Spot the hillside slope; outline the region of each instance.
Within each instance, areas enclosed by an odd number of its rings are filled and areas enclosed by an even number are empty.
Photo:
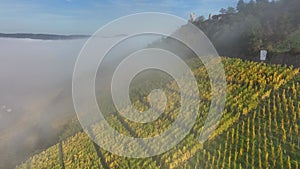
[[[179,144],[168,152],[154,157],[142,159],[132,159],[117,156],[106,151],[94,144],[84,132],[79,132],[44,151],[31,157],[25,162],[15,168],[116,168],[202,168],[244,168],[248,167],[261,168],[299,168],[300,159],[300,137],[299,132],[300,118],[300,78],[299,69],[253,62],[229,58],[222,58],[225,69],[227,83],[227,98],[226,105],[221,122],[208,141],[202,145],[198,143],[198,138],[206,118],[210,103],[210,85],[205,67],[198,62],[192,59],[188,61],[191,66],[199,84],[199,89],[208,89],[200,93],[201,102],[197,120],[189,135]],[[127,120],[116,114],[110,114],[106,116],[108,122],[121,133],[131,136],[140,137],[150,137],[160,133],[168,128],[176,117],[176,113],[180,107],[176,103],[179,94],[172,80],[164,89],[168,98],[172,100],[166,111],[165,115],[151,124],[140,125]],[[140,109],[146,109],[148,105],[142,96],[137,98],[135,106]],[[91,127],[96,139],[102,139],[102,133],[97,132],[97,124]],[[194,94],[188,93],[184,95],[192,100]]]

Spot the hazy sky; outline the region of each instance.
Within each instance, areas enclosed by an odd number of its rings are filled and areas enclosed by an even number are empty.
[[[235,7],[238,0],[0,0],[0,32],[9,33],[21,32],[36,33],[47,33],[70,34],[91,34],[107,22],[122,16],[139,12],[161,12],[173,14],[188,19],[190,12],[195,12],[197,16],[202,15],[206,17],[211,13],[217,14],[220,9],[230,6]]]

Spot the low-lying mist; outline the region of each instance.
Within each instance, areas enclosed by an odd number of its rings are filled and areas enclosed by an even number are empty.
[[[59,137],[59,133],[66,124],[76,116],[72,100],[72,79],[74,66],[81,49],[85,43],[87,39],[81,40],[57,40],[53,41],[45,40],[11,39],[0,38],[0,92],[1,90],[0,100],[0,168],[12,168],[37,152],[58,142]],[[144,37],[138,37],[128,40],[110,53],[105,58],[104,64],[100,65],[105,72],[110,70],[112,65],[120,61],[120,57],[133,51],[143,48],[158,38],[157,36],[148,36]],[[97,92],[104,92],[104,87],[100,85],[100,88],[96,88]],[[106,72],[104,76],[98,77],[104,80],[108,78]],[[89,66],[85,69],[89,72]],[[84,80],[84,75],[81,80]]]
[[[57,40],[53,41],[45,40],[13,39],[0,38],[0,100],[0,168],[11,168],[21,163],[34,154],[58,142],[62,130],[76,115],[72,100],[72,79],[74,66],[79,53],[87,39],[77,40]],[[106,55],[97,72],[96,87],[97,98],[100,102],[99,106],[107,107],[107,96],[110,92],[110,81],[114,70],[123,59],[132,52],[146,48],[159,47],[163,49],[171,49],[182,57],[190,56],[191,52],[187,52],[185,47],[178,48],[178,42],[155,35],[149,34],[149,35],[133,37],[121,42],[117,45]],[[89,72],[90,67],[86,67],[85,71]],[[163,45],[159,39],[165,39]],[[82,79],[86,78],[84,72]]]
[[[27,158],[28,154],[45,147],[44,146],[54,143],[53,138],[58,133],[58,128],[65,124],[70,118],[76,116],[73,108],[71,91],[73,70],[77,56],[86,40],[66,40],[52,41],[19,39],[10,39],[0,38],[0,110],[0,168],[10,168],[14,166]]]

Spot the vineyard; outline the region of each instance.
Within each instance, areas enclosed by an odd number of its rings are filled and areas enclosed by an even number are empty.
[[[189,134],[176,146],[169,151],[156,156],[141,159],[120,157],[104,150],[92,141],[84,132],[80,131],[74,135],[63,140],[57,144],[40,153],[35,155],[15,168],[105,168],[175,168],[239,168],[286,168],[290,169],[299,168],[300,162],[300,137],[299,133],[300,117],[300,70],[290,67],[245,61],[229,58],[222,58],[227,82],[226,103],[221,120],[216,129],[205,143],[199,144],[198,138],[201,132],[207,132],[216,125],[213,120],[209,121],[209,127],[204,131],[203,127],[208,115],[211,101],[210,82],[205,67],[197,60],[191,59],[186,61],[192,69],[198,83],[200,103],[196,121]],[[168,102],[164,112],[157,120],[151,123],[139,124],[124,118],[117,113],[106,113],[105,118],[112,127],[122,134],[134,137],[153,137],[169,129],[176,118],[180,109],[180,94],[192,104],[195,97],[195,92],[180,93],[176,81],[161,80],[148,84],[147,90],[140,90],[136,84],[138,93],[131,98],[136,108],[142,111],[149,109],[147,96],[151,90],[160,87],[165,92]],[[116,138],[106,138],[105,131],[101,131],[101,123],[93,123],[88,130],[95,140],[112,140]],[[138,145],[144,149],[136,149],[141,153],[151,151],[160,147],[151,147],[147,145]],[[186,106],[185,112],[192,111],[192,107]],[[137,148],[127,145],[131,149]],[[161,85],[166,82],[166,85]]]

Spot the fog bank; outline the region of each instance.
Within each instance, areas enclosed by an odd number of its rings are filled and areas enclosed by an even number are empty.
[[[20,39],[10,39],[0,38],[0,109],[0,168],[9,168],[23,160],[26,153],[31,152],[39,148],[40,144],[46,144],[51,141],[51,136],[55,135],[55,130],[65,122],[65,120],[75,115],[72,102],[71,92],[73,68],[77,57],[86,40],[67,40],[51,41]]]

